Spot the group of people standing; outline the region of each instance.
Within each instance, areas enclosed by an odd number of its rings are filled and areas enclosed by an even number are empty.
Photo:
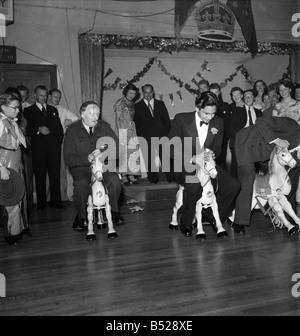
[[[159,163],[154,159],[158,158],[162,161],[162,151],[158,144],[152,141],[153,138],[161,138],[168,135],[170,129],[171,123],[168,111],[163,101],[155,99],[154,94],[154,89],[151,84],[147,84],[142,87],[143,98],[139,102],[135,103],[135,101],[138,97],[138,88],[133,84],[128,84],[123,91],[123,97],[119,99],[114,106],[116,125],[116,133],[119,138],[121,151],[120,156],[120,171],[125,185],[138,184],[137,177],[141,175],[140,160],[140,149],[147,168],[147,174],[149,182],[155,184],[159,182]],[[165,172],[166,177],[169,182],[173,181],[173,176],[170,171]],[[146,141],[142,143],[138,141],[138,137],[142,138]]]
[[[0,180],[10,180],[10,168],[22,175],[26,186],[26,193],[20,202],[12,206],[6,206],[6,200],[1,206],[1,213],[0,220],[5,229],[5,239],[12,245],[22,238],[22,234],[28,232],[28,215],[33,205],[33,179],[35,180],[37,211],[43,211],[47,205],[47,175],[49,179],[50,199],[50,207],[60,209],[64,208],[62,201],[60,178],[61,173],[66,174],[66,168],[62,164],[61,153],[64,130],[67,125],[78,119],[76,115],[59,105],[62,93],[57,89],[52,89],[49,93],[45,86],[40,85],[35,88],[34,95],[36,102],[32,105],[27,102],[29,91],[24,85],[14,88],[9,88],[0,97]],[[64,185],[62,189],[66,194]]]
[[[202,152],[208,148],[217,159],[218,183],[217,201],[222,222],[226,221],[234,208],[233,226],[236,233],[245,233],[245,226],[250,225],[252,188],[258,161],[263,164],[269,159],[271,149],[276,145],[283,147],[297,148],[300,144],[300,103],[293,96],[292,89],[297,89],[287,80],[278,82],[278,92],[272,88],[267,91],[263,81],[257,81],[253,90],[244,91],[238,87],[231,88],[232,105],[222,101],[220,84],[204,81],[199,82],[199,94],[195,100],[195,111],[188,113],[178,113],[171,123],[164,101],[155,99],[153,85],[147,84],[142,87],[143,98],[135,103],[138,93],[138,88],[130,82],[123,90],[123,96],[114,104],[115,118],[115,130],[101,118],[100,106],[96,102],[90,101],[84,102],[80,108],[80,116],[70,115],[59,105],[61,94],[59,90],[55,89],[48,92],[44,86],[37,86],[34,92],[37,103],[25,107],[22,114],[19,113],[24,103],[21,97],[14,93],[7,93],[0,96],[0,179],[5,180],[9,179],[9,167],[22,174],[21,155],[20,147],[25,148],[29,145],[36,185],[37,199],[37,209],[43,211],[47,206],[46,185],[46,176],[49,175],[50,195],[50,207],[59,209],[63,208],[60,181],[62,162],[68,166],[74,182],[74,189],[73,193],[76,215],[72,228],[76,231],[83,231],[86,220],[86,203],[91,190],[90,186],[91,174],[89,157],[92,152],[108,149],[109,154],[107,161],[111,168],[103,174],[104,183],[108,191],[114,225],[121,225],[126,223],[119,211],[119,198],[121,194],[121,177],[125,185],[139,184],[138,178],[141,174],[140,151],[144,160],[149,181],[154,184],[159,182],[159,169],[156,161],[157,157],[162,162],[168,161],[168,169],[162,169],[168,181],[174,181],[184,186],[183,203],[180,213],[180,230],[185,237],[192,236],[192,225],[196,204],[202,193],[202,187],[195,175]],[[6,240],[11,243],[17,241],[28,227],[28,222],[24,213],[26,196],[20,202],[11,208],[3,205],[1,220],[6,229]],[[166,154],[159,139],[181,139],[182,144],[191,138],[190,147],[182,146],[181,163],[177,163],[179,148],[174,148]],[[293,186],[290,198],[295,200],[296,190],[299,180],[299,166],[290,173]],[[230,169],[227,164],[227,147],[232,151]],[[107,143],[101,141],[108,138],[116,144],[111,148],[107,148]],[[27,188],[29,188],[26,170],[26,161],[24,159]]]

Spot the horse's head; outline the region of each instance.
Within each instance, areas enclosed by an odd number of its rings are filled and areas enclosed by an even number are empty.
[[[274,161],[275,157],[277,161],[281,166],[286,166],[291,169],[296,167],[297,162],[296,161],[292,155],[292,154],[288,149],[277,146],[276,146],[273,151],[270,158],[270,164],[274,165]]]
[[[203,156],[203,160],[201,165],[200,166],[204,173],[210,176],[210,178],[216,178],[218,173],[217,172],[216,168],[216,164],[213,153],[212,151],[206,149],[202,154]]]
[[[103,178],[103,161],[102,163],[101,155],[94,155],[91,161],[91,166],[92,178],[96,181],[101,182]]]

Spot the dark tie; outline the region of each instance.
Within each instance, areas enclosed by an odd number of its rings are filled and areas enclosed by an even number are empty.
[[[200,128],[203,124],[207,125],[209,124],[203,121],[200,121]]]
[[[150,101],[148,103],[148,107],[151,113],[152,117],[154,116],[153,108],[152,107]]]
[[[90,136],[93,136],[93,127],[89,127],[89,130]]]
[[[45,116],[47,116],[47,112],[43,104],[42,107],[42,111]]]
[[[251,114],[251,107],[248,107],[248,111],[249,121],[249,126],[253,125],[253,122]]]

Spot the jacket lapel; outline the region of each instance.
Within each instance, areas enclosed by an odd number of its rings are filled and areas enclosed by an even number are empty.
[[[207,135],[204,145],[204,149],[205,148],[209,147],[213,140],[215,136],[212,132],[212,128],[216,128],[217,130],[216,124],[213,118],[209,123]]]

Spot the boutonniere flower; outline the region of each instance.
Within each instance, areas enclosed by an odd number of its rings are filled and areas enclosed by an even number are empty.
[[[214,135],[218,133],[219,130],[215,128],[212,128],[211,131],[213,135],[214,133]]]

